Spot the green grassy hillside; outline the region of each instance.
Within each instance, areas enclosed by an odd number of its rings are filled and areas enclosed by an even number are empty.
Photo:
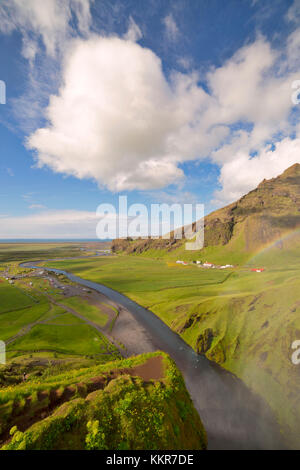
[[[0,389],[0,440],[3,450],[20,449],[90,449],[94,450],[111,449],[205,449],[207,444],[205,432],[200,419],[192,403],[180,373],[168,356],[158,352],[100,366],[80,368],[78,364],[76,369],[64,371],[61,363],[56,370],[55,366],[43,372],[39,371],[39,375],[32,374],[26,383]]]
[[[253,262],[259,264],[270,263],[263,273],[252,272],[248,266],[227,270],[203,269],[194,265],[182,266],[163,260],[158,260],[136,256],[115,256],[104,258],[77,261],[73,260],[48,264],[59,268],[66,269],[84,278],[99,282],[120,291],[142,305],[150,309],[166,322],[170,327],[181,335],[194,349],[237,375],[249,386],[267,400],[278,419],[284,432],[292,447],[300,448],[300,404],[298,391],[300,387],[299,367],[291,363],[291,343],[300,338],[299,257],[292,251],[279,258],[274,257],[272,249],[257,256]]]
[[[203,261],[208,260],[214,263],[227,264],[243,264],[250,260],[256,253],[270,243],[275,242],[278,255],[286,248],[291,248],[291,241],[286,242],[285,238],[288,233],[300,231],[300,164],[295,164],[278,177],[270,180],[265,180],[254,190],[250,192],[239,200],[206,216],[204,222],[204,249],[197,251],[191,251],[185,250],[186,239],[174,239],[174,232],[170,234],[170,239],[163,239],[129,240],[123,239],[115,240],[112,245],[112,252],[121,253],[173,260],[177,259],[188,260],[198,259]],[[300,233],[292,239],[294,245],[300,246]],[[181,233],[182,229],[176,231]]]

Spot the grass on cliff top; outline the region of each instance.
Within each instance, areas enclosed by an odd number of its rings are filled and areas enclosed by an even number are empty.
[[[31,382],[0,393],[1,439],[7,444],[1,449],[88,449],[92,450],[111,449],[117,450],[136,449],[205,449],[207,444],[206,435],[199,417],[186,390],[182,376],[170,358],[163,353],[157,352],[101,366],[70,371],[59,375],[41,379],[37,378]],[[161,359],[163,364],[162,377],[158,380],[143,381],[132,368],[146,363],[153,358]],[[119,375],[118,370],[125,368],[134,372]],[[28,415],[33,416],[34,424],[26,420]],[[95,381],[98,380],[98,389]]]

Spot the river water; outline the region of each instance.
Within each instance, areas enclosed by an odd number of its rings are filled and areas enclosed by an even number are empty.
[[[285,448],[277,425],[266,402],[255,395],[236,377],[210,361],[205,356],[199,355],[162,321],[152,312],[144,308],[120,293],[99,283],[83,279],[66,271],[42,267],[50,271],[63,274],[72,281],[95,290],[127,309],[133,315],[137,322],[145,328],[156,348],[169,354],[174,360],[184,376],[185,382],[194,404],[201,418],[207,432],[209,449],[234,449],[238,450],[247,449],[276,449]],[[20,266],[34,268],[41,268],[27,261]]]

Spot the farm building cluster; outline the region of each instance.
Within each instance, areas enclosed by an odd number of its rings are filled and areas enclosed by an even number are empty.
[[[177,259],[176,264],[188,265],[191,264],[195,264],[199,267],[203,268],[222,269],[232,268],[235,266],[230,264],[222,265],[218,265],[211,263],[207,262],[207,261],[203,263],[202,261],[196,260],[195,260],[191,263],[185,262],[187,261],[178,260]]]

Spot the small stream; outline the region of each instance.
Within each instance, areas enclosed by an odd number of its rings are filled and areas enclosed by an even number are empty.
[[[99,283],[86,280],[63,270],[42,267],[43,270],[64,274],[72,281],[95,290],[127,309],[131,313],[138,323],[146,329],[156,349],[164,351],[172,357],[183,374],[186,385],[207,432],[209,449],[234,449],[238,450],[249,449],[276,449],[285,448],[278,427],[266,402],[252,393],[240,380],[230,373],[208,360],[205,356],[199,355],[162,321],[152,312],[144,308],[120,293]],[[22,267],[41,269],[36,263],[28,262],[21,264]]]

